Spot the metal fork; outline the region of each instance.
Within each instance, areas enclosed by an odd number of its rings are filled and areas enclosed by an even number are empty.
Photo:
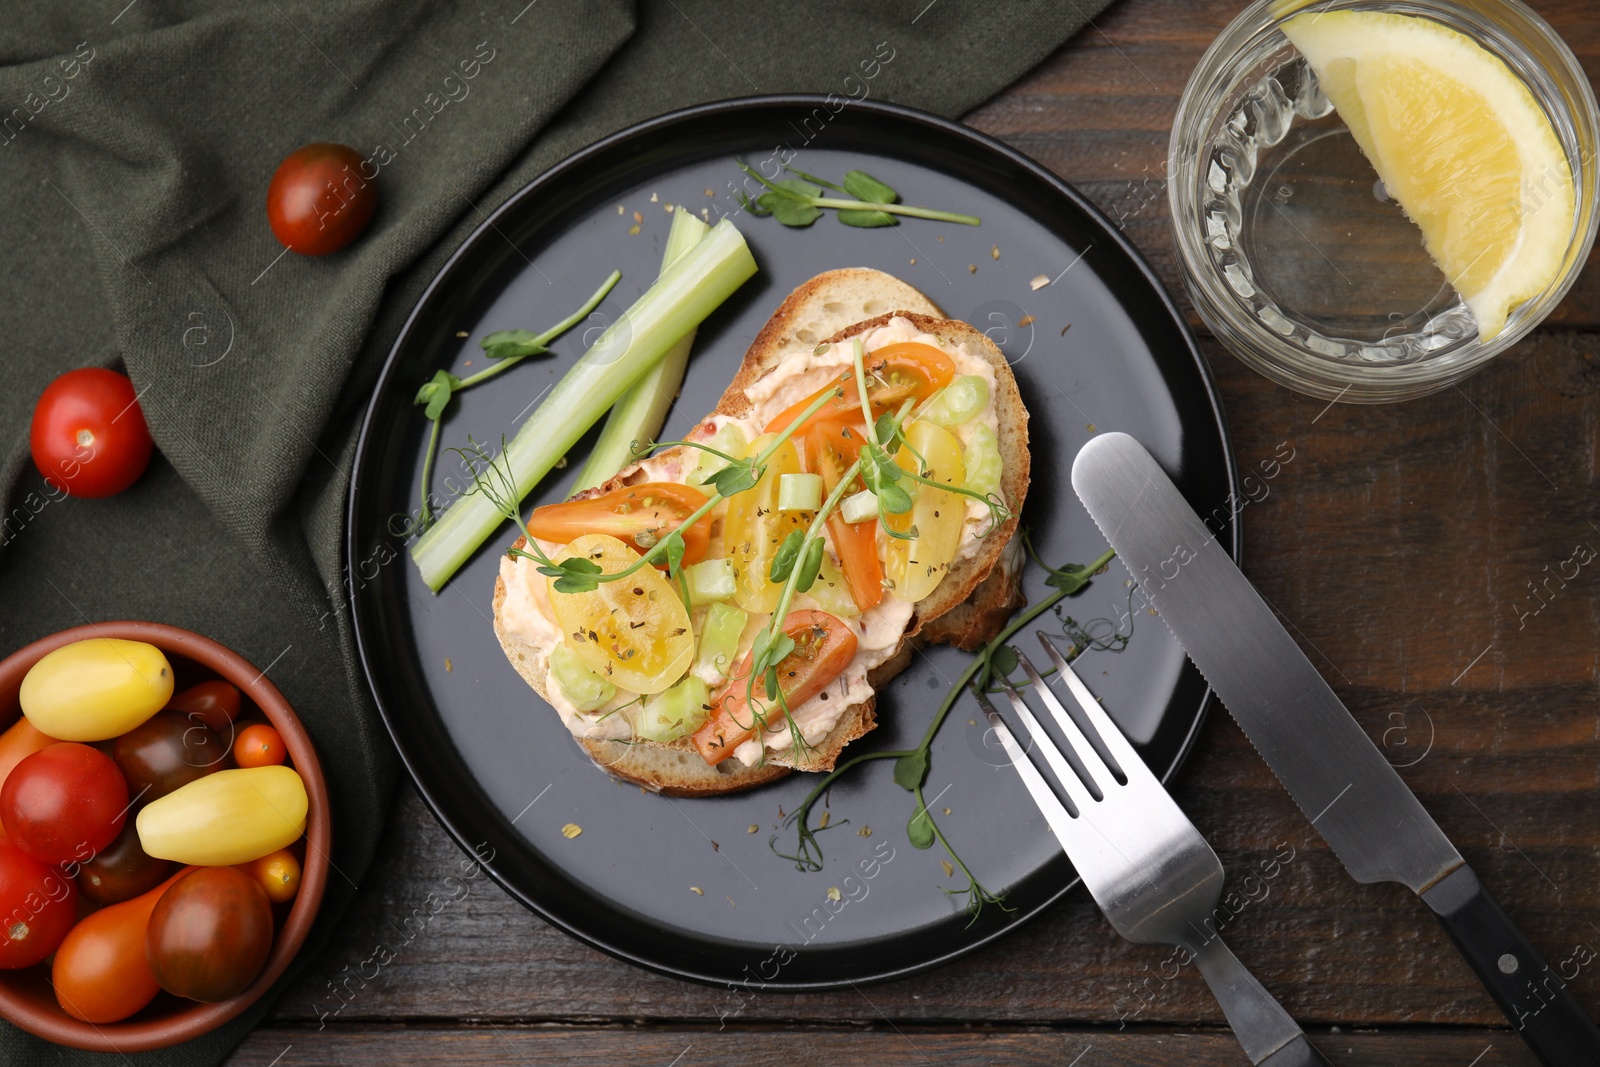
[[[1038,637],[1077,705],[1070,713],[1025,656],[1018,652],[1017,661],[1068,743],[1065,751],[1058,749],[1009,680],[1001,683],[1061,791],[1059,796],[1025,753],[986,696],[974,686],[974,692],[1010,761],[1102,911],[1122,937],[1137,943],[1168,944],[1184,948],[1195,961],[1252,1064],[1274,1067],[1328,1067],[1293,1019],[1227,948],[1214,926],[1207,928],[1221,895],[1225,874],[1217,855],[1159,782],[1049,639],[1043,632]]]

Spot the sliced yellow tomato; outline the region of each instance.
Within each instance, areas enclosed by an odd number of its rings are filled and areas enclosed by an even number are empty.
[[[965,501],[961,495],[926,484],[914,484],[914,503],[910,512],[885,517],[887,526],[897,532],[917,531],[914,539],[886,538],[885,571],[895,597],[914,603],[928,596],[947,573],[959,547],[965,518]],[[907,442],[896,454],[897,465],[933,481],[961,487],[966,480],[960,440],[949,431],[929,421],[921,420],[912,423],[903,431]],[[919,469],[918,453],[927,463],[926,469]],[[901,484],[912,490],[910,479],[902,479]]]
[[[107,638],[95,638],[70,643],[45,655],[24,675],[19,694],[20,705],[28,720],[41,732],[62,741],[92,742],[114,738],[145,722],[166,704],[174,690],[174,674],[161,650],[145,642]]]
[[[554,578],[547,579],[548,596],[565,641],[588,667],[617,688],[641,694],[662,692],[680,679],[692,663],[694,644],[688,611],[666,577],[651,567],[642,567],[627,578],[603,583],[588,592],[557,592]],[[594,562],[607,574],[620,572],[635,563],[641,555],[617,538],[604,534],[585,534],[572,540],[557,559],[581,556]]]
[[[783,585],[769,580],[770,567],[778,548],[792,531],[805,529],[815,516],[811,511],[780,511],[779,506],[779,480],[782,475],[803,472],[798,451],[792,438],[778,447],[766,464],[765,473],[755,487],[730,497],[723,529],[723,547],[734,564],[737,601],[742,608],[753,613],[770,613],[776,609]],[[771,445],[775,435],[757,437],[746,450],[745,457],[754,457]]]

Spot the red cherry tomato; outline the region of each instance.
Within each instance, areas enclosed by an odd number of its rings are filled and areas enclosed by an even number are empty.
[[[690,486],[669,482],[646,482],[586,498],[536,507],[528,521],[528,531],[536,538],[564,545],[587,533],[607,533],[644,552],[707,503],[708,495]],[[713,521],[709,514],[681,533],[685,544],[684,565],[691,565],[704,558]]]
[[[281,736],[275,728],[266,724],[256,724],[247,727],[240,732],[233,749],[234,760],[239,768],[250,768],[282,764],[286,761],[287,751]]]
[[[77,916],[77,893],[74,884],[60,872],[30,857],[10,842],[0,842],[0,969],[18,969],[39,963],[55,950],[75,923]]]
[[[11,841],[31,857],[43,863],[85,862],[115,839],[125,825],[129,804],[127,785],[115,762],[101,751],[79,742],[59,742],[40,750],[19,763],[0,788],[0,816]]]
[[[364,166],[370,167],[358,152],[341,144],[317,143],[302,147],[286,157],[272,177],[267,194],[267,213],[272,232],[285,247],[308,256],[322,256],[344,247],[361,234],[370,221],[377,204],[376,171],[369,177],[362,174]]]
[[[231,724],[238,718],[241,708],[241,695],[239,689],[226,681],[210,680],[198,683],[174,695],[167,704],[167,708],[180,713],[194,721],[202,724],[224,738],[232,736]]]
[[[131,486],[145,470],[154,446],[131,381],[124,375],[107,369],[90,367],[69,371],[52,381],[35,405],[30,430],[30,448],[35,465],[51,485],[80,497],[97,498],[114,495]]]

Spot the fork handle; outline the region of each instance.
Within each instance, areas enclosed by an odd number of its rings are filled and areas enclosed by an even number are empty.
[[[1200,971],[1222,1009],[1236,1037],[1253,1064],[1281,1067],[1327,1067],[1327,1062],[1306,1039],[1297,1023],[1236,957],[1219,936],[1214,934],[1196,950],[1190,949]]]

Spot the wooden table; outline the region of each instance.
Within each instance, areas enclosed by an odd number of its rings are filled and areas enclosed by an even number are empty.
[[[1600,503],[1594,496],[1600,448],[1600,271],[1592,268],[1541,332],[1461,387],[1403,405],[1330,407],[1259,378],[1209,339],[1203,345],[1224,396],[1242,468],[1290,443],[1295,457],[1244,515],[1247,572],[1298,628],[1308,652],[1374,738],[1387,743],[1409,784],[1554,967],[1565,967],[1579,1002],[1600,1015],[1600,731],[1595,685],[1600,659],[1600,562],[1534,602],[1530,590],[1583,545],[1600,550]],[[233,1058],[240,1065],[327,1063],[636,1064],[682,1065],[923,1064],[1239,1065],[1246,1062],[1194,967],[1173,967],[1169,951],[1118,940],[1082,891],[994,948],[918,978],[831,994],[754,996],[737,1019],[717,1025],[729,993],[643,973],[581,945],[525,911],[485,878],[455,901],[439,887],[461,855],[404,783],[374,866],[337,937]],[[1226,931],[1231,945],[1337,1064],[1478,1067],[1534,1063],[1426,910],[1399,886],[1353,884],[1227,715],[1215,708],[1175,788],[1177,800],[1218,850],[1233,882],[1284,845],[1296,856]],[[1168,134],[1181,87],[1206,45],[1239,8],[1238,0],[1126,0],[967,121],[1047,164],[1121,222],[1173,292],[1180,292],[1162,177]],[[1600,25],[1590,0],[1534,0],[1593,72],[1600,72]],[[381,970],[362,963],[412,915],[411,936]]]

